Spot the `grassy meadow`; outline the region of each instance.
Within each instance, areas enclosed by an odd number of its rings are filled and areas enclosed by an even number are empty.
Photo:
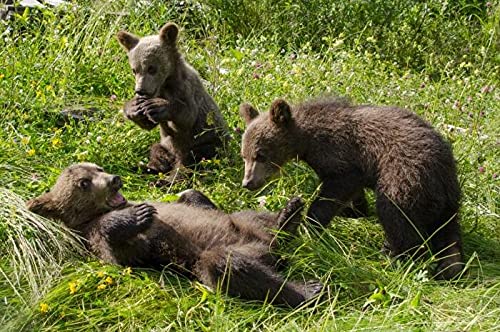
[[[0,251],[0,331],[164,331],[171,330],[194,331],[497,331],[500,321],[500,2],[472,0],[273,1],[234,0],[113,1],[74,1],[56,10],[30,9],[0,23]],[[226,212],[247,209],[278,210],[292,196],[300,195],[309,204],[318,192],[319,180],[304,163],[292,162],[283,168],[282,175],[257,192],[242,189],[243,163],[238,153],[244,124],[238,115],[238,104],[248,101],[264,112],[275,98],[283,97],[293,104],[309,98],[344,94],[357,103],[396,105],[409,108],[433,124],[453,145],[463,192],[460,212],[468,272],[457,282],[432,281],[428,272],[433,261],[396,263],[380,252],[384,236],[375,216],[359,219],[337,218],[320,234],[303,225],[297,238],[285,239],[279,250],[291,263],[283,273],[291,279],[318,279],[327,286],[325,298],[308,307],[294,310],[230,297],[172,273],[107,265],[85,252],[79,238],[58,224],[33,215],[24,208],[24,201],[49,189],[62,169],[75,162],[91,161],[122,177],[125,184],[122,192],[129,200],[171,201],[176,193],[191,187],[203,191]],[[154,34],[168,20],[182,27],[179,44],[187,60],[199,71],[231,128],[232,139],[223,156],[196,166],[192,180],[160,188],[149,185],[157,178],[137,171],[137,165],[147,162],[149,146],[159,138],[158,130],[147,132],[123,118],[122,106],[133,94],[134,80],[125,55],[114,36],[121,28],[141,35]],[[82,119],[63,119],[62,110],[83,113]]]

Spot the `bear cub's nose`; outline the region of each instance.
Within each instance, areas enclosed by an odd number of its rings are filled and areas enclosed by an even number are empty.
[[[120,177],[114,174],[111,180],[111,186],[115,189],[119,190],[122,186],[123,185]]]
[[[135,95],[138,97],[148,97],[148,95],[146,91],[144,90],[135,90]]]
[[[254,190],[256,186],[255,187],[255,183],[251,180],[244,179],[242,182],[242,186],[247,189],[252,190]]]

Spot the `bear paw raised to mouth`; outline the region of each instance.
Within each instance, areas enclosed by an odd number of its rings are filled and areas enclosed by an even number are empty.
[[[123,206],[127,203],[127,200],[125,198],[121,193],[117,192],[113,195],[114,196],[108,198],[106,201],[109,206],[113,208],[115,208]]]

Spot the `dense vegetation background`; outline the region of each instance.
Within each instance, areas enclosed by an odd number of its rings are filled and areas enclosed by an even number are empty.
[[[0,330],[233,330],[334,330],[493,331],[500,326],[500,228],[499,220],[500,100],[500,2],[453,0],[446,1],[378,0],[369,1],[285,0],[121,1],[76,1],[58,9],[31,9],[0,23],[0,300]],[[408,107],[432,123],[453,144],[463,191],[461,212],[468,272],[459,282],[438,282],[430,280],[427,270],[433,261],[396,264],[380,252],[384,237],[375,217],[360,219],[336,218],[322,235],[303,227],[299,236],[280,249],[292,262],[286,272],[293,278],[317,278],[330,287],[328,299],[311,307],[294,310],[230,298],[165,271],[138,270],[106,265],[85,254],[78,240],[59,225],[26,212],[23,201],[50,189],[61,169],[76,161],[91,161],[124,178],[124,195],[131,200],[171,200],[174,193],[192,187],[206,192],[223,210],[232,211],[246,208],[276,210],[291,196],[300,195],[310,203],[320,182],[306,165],[294,161],[283,169],[283,175],[255,194],[240,187],[243,166],[238,153],[243,125],[237,114],[238,105],[245,100],[266,111],[273,99],[283,97],[294,103],[314,96],[347,95],[358,103],[391,104]],[[201,74],[232,129],[233,139],[224,157],[201,164],[192,181],[161,189],[148,186],[155,178],[133,170],[138,163],[147,161],[148,146],[159,138],[158,131],[146,132],[122,118],[121,106],[133,93],[133,78],[125,56],[113,35],[122,28],[141,35],[154,34],[168,20],[183,26],[179,44],[188,59]],[[91,115],[83,120],[62,121],[61,110],[76,110]]]

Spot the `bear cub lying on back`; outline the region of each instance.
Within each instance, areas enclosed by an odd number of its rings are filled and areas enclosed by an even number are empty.
[[[275,100],[267,114],[259,114],[251,105],[245,104],[240,107],[240,113],[248,125],[243,137],[241,152],[245,163],[244,187],[253,190],[258,188],[287,161],[297,157],[307,163],[318,175],[322,182],[321,192],[309,209],[308,216],[325,227],[352,200],[363,196],[363,187],[375,190],[377,214],[386,234],[386,245],[393,255],[420,253],[425,240],[430,239],[427,245],[440,258],[436,273],[437,278],[450,279],[458,275],[463,268],[461,232],[457,214],[459,207],[460,190],[457,178],[455,163],[450,145],[427,123],[413,113],[400,108],[362,105],[351,105],[348,101],[332,99],[309,102],[291,107],[283,100]]]
[[[148,36],[141,38],[125,31],[120,31],[117,35],[119,42],[127,52],[130,65],[135,76],[135,97],[124,106],[125,116],[143,129],[150,130],[159,125],[161,138],[160,143],[152,145],[150,153],[150,159],[147,166],[151,172],[167,173],[174,169],[183,168],[201,160],[213,158],[216,154],[216,150],[224,145],[227,133],[227,125],[221,114],[217,105],[210,95],[206,92],[199,75],[183,58],[177,47],[178,26],[173,23],[168,23],[161,28],[159,35]]]
[[[183,193],[176,203],[151,203],[131,204],[119,193],[122,183],[118,176],[105,173],[102,168],[90,163],[81,163],[69,167],[62,172],[53,188],[49,192],[29,201],[27,205],[30,210],[45,217],[61,220],[66,226],[79,233],[87,240],[89,249],[105,262],[129,266],[161,268],[168,266],[189,277],[194,278],[213,288],[220,286],[230,295],[252,300],[268,300],[273,303],[296,307],[315,296],[322,287],[319,283],[300,283],[287,282],[275,270],[277,260],[270,251],[274,242],[270,229],[284,229],[293,234],[301,218],[300,213],[303,204],[299,198],[292,199],[280,213],[245,211],[229,214],[219,211],[209,199],[199,192],[192,190]]]

